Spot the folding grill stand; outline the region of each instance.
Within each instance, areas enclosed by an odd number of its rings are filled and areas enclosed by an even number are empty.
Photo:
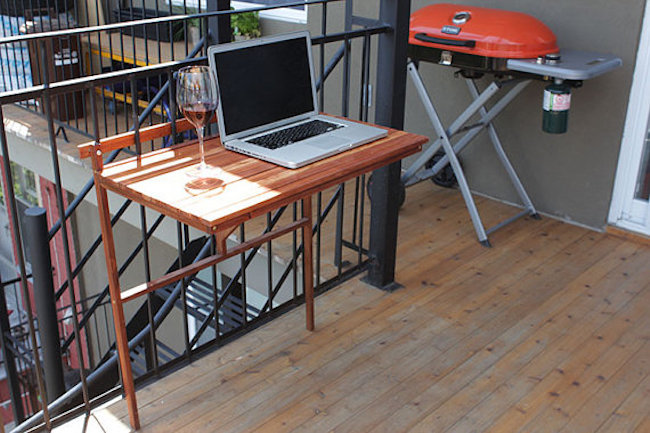
[[[464,79],[474,100],[449,127],[445,129],[425,88],[414,61],[410,60],[406,66],[431,122],[439,138],[428,148],[422,152],[420,156],[403,174],[401,180],[405,187],[436,175],[449,163],[452,168],[468,210],[479,241],[483,245],[487,247],[491,246],[488,238],[489,234],[523,216],[531,214],[535,219],[540,218],[505,152],[492,121],[532,80],[528,79],[513,79],[505,81],[495,80],[480,94],[473,79],[468,78]],[[524,210],[513,217],[509,218],[486,230],[483,225],[463,171],[456,155],[486,127],[490,138],[498,157],[524,205]],[[489,110],[485,109],[485,104],[506,85],[514,86]],[[421,170],[440,148],[441,146],[446,154],[429,169]],[[481,117],[478,123],[466,125],[469,119],[478,112]],[[466,132],[453,146],[450,139],[455,135],[462,132]]]

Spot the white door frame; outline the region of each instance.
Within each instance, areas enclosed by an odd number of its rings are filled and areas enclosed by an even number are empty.
[[[613,193],[608,222],[622,228],[650,235],[650,203],[634,199],[634,194],[640,166],[644,145],[648,131],[650,115],[650,0],[646,0],[644,18],[627,112]]]

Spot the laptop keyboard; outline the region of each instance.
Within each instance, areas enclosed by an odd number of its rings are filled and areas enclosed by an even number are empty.
[[[293,127],[287,128],[251,139],[245,140],[251,143],[270,149],[275,149],[313,137],[342,127],[342,125],[332,123],[320,120],[313,120]]]

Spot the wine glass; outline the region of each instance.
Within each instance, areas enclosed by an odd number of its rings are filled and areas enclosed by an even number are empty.
[[[184,67],[178,71],[177,82],[177,92],[176,96],[178,107],[186,118],[195,128],[198,136],[201,161],[199,165],[187,173],[191,178],[199,179],[214,178],[219,175],[220,169],[209,165],[205,162],[204,145],[204,129],[210,122],[218,103],[218,96],[214,77],[210,68],[202,65]]]

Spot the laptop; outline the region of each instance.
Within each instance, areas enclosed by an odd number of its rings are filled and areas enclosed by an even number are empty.
[[[217,111],[221,140],[225,148],[290,168],[296,168],[386,136],[386,130],[346,120],[319,114],[318,110],[309,32],[302,31],[256,39],[211,46],[208,51],[209,64],[215,75],[219,100]]]

